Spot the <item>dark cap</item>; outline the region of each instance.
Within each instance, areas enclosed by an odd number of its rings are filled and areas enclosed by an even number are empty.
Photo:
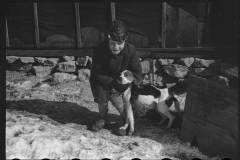
[[[107,28],[107,32],[109,33],[112,32],[116,34],[117,35],[123,35],[127,37],[128,32],[128,28],[122,21],[118,20],[113,20],[115,21],[110,22]],[[114,39],[114,40],[119,41],[119,36],[116,36]]]

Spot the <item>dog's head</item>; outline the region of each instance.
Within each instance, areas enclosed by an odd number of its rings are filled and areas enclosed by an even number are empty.
[[[132,83],[137,84],[138,81],[141,81],[138,75],[133,72],[132,72],[128,70],[124,70],[124,71],[119,74],[121,75],[117,78],[117,82],[120,84],[124,84],[122,85],[127,84],[134,82]]]

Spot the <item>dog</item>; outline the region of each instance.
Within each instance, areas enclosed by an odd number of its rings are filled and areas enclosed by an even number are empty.
[[[166,129],[170,128],[175,117],[169,111],[169,107],[171,107],[174,101],[176,111],[179,113],[181,112],[179,102],[174,96],[173,93],[170,93],[169,90],[165,84],[163,87],[157,87],[153,85],[148,85],[140,84],[142,85],[137,87],[140,88],[140,92],[135,100],[139,103],[143,105],[148,109],[156,109],[161,116],[162,117],[162,121],[158,123],[158,125],[162,125],[167,119],[168,117],[169,121],[167,125]],[[126,85],[129,84],[129,86],[124,92],[122,97],[125,104],[126,118],[126,122],[123,126],[118,129],[122,130],[126,130],[129,125],[130,129],[128,134],[131,135],[134,131],[134,120],[132,104],[130,101],[130,99],[133,93],[132,94],[132,89],[133,85],[131,85],[137,77],[137,75],[129,70],[124,70],[126,71],[121,72],[119,77],[117,78],[117,82],[122,85]]]

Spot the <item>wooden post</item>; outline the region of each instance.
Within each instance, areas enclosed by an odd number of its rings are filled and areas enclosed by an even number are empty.
[[[75,5],[76,20],[77,34],[77,48],[81,48],[81,34],[80,19],[79,5],[80,4],[76,2]]]
[[[210,12],[211,6],[211,2],[207,2],[207,20],[206,31],[205,35],[206,33],[206,40],[205,47],[208,47],[210,42],[210,35],[208,34],[210,34],[211,20],[210,14],[211,10]]]
[[[115,2],[111,2],[111,15],[112,21],[116,20],[115,11]]]
[[[176,13],[177,11],[176,15],[177,13],[177,48],[181,48],[179,46],[179,8],[180,8],[178,4],[177,8]]]
[[[38,18],[37,7],[37,3],[33,3],[34,14],[34,18],[35,32],[36,46],[38,48],[40,48],[39,31]]]
[[[161,47],[164,48],[165,48],[165,44],[166,34],[166,4],[168,3],[164,2],[162,4],[162,25],[161,36],[162,34],[161,41]]]
[[[6,47],[10,47],[9,41],[9,37],[8,30],[7,17],[6,20]]]

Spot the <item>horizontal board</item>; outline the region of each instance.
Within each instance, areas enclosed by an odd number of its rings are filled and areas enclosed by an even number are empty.
[[[198,48],[189,48],[184,49],[180,48],[181,49],[173,48],[167,48],[163,49],[159,48],[136,48],[136,52],[137,52],[140,58],[147,58],[153,54],[154,54],[154,58],[165,58],[163,57],[170,58],[191,57],[222,57],[237,56],[238,53],[234,52],[225,51],[219,52],[221,51],[215,51],[214,49]],[[55,56],[53,57],[64,56],[92,56],[93,49],[62,49],[58,50],[54,49],[40,49],[36,50],[32,49],[25,49],[21,48],[17,49],[18,48],[14,49],[7,49],[6,51],[6,55],[9,56],[45,56],[50,57]]]
[[[221,84],[206,80],[202,78],[191,75],[189,79],[187,94],[185,105],[185,110],[183,111],[187,114],[192,115],[218,127],[228,130],[236,134],[238,129],[238,124],[237,126],[238,118],[238,90],[227,86],[221,85]]]
[[[225,130],[210,124],[202,120],[190,115],[186,114],[185,114],[183,119],[181,131],[180,139],[185,142],[189,142],[193,145],[197,147],[202,153],[212,157],[218,156],[222,158],[230,158],[233,160],[237,160],[238,158],[238,138],[237,140],[238,135],[233,134],[227,130]]]
[[[198,147],[200,151],[210,156],[218,156],[231,158],[235,160],[237,155],[238,141],[238,90],[230,87],[201,78],[196,76],[190,75],[188,86],[183,118],[181,134],[180,139],[186,142],[189,142]]]

